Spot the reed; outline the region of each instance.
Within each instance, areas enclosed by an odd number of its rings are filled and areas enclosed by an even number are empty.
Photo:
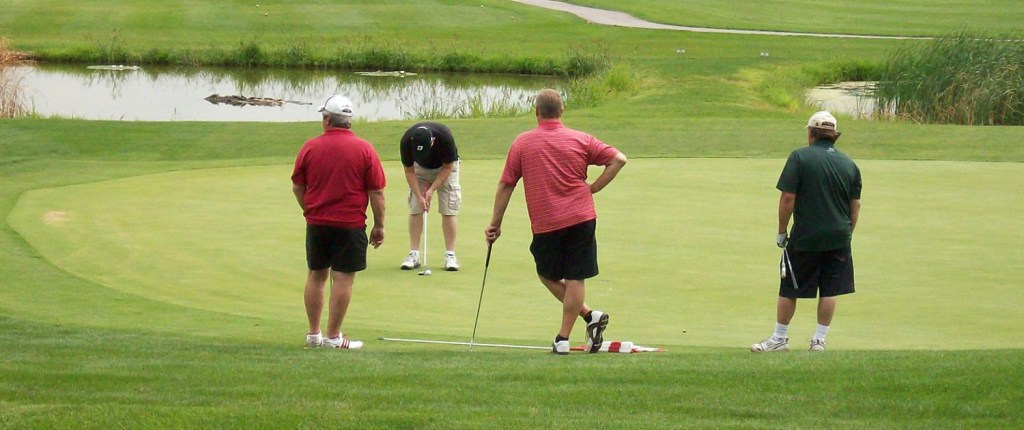
[[[12,67],[27,64],[31,62],[26,55],[12,50],[6,38],[0,37],[0,118],[12,118],[26,115],[30,113],[27,99],[22,88],[22,82],[23,76]]]
[[[442,91],[433,86],[425,90],[432,93],[426,96],[422,95],[410,98],[419,101],[414,103],[408,103],[404,115],[408,119],[451,119],[490,118],[505,118],[523,116],[533,111],[533,102],[532,97],[520,95],[508,88],[501,90],[501,95],[486,97],[481,94],[476,94],[465,97],[460,97],[452,91]]]
[[[1024,43],[1019,35],[996,36],[959,32],[927,41],[912,44],[894,52],[887,64],[876,91],[879,109],[885,109],[888,114],[921,123],[980,125],[1024,125]]]
[[[38,52],[39,60],[52,63],[201,66],[298,68],[328,70],[402,70],[424,72],[478,73],[544,75],[570,77],[588,76],[606,70],[612,62],[605,49],[590,49],[580,46],[570,47],[563,55],[545,56],[533,56],[481,53],[458,47],[425,50],[421,48],[415,50],[395,42],[368,37],[342,47],[331,49],[299,42],[272,44],[255,41],[241,41],[232,48],[180,48],[163,46],[137,49],[128,48],[119,34],[115,32],[106,40],[93,46],[43,49]]]

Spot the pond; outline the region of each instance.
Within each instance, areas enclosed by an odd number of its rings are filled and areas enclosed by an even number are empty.
[[[867,81],[852,81],[820,86],[809,90],[805,94],[807,104],[835,114],[842,114],[861,119],[876,119],[876,108],[877,100],[874,93],[877,82]]]
[[[319,120],[319,114],[316,110],[330,94],[345,94],[355,105],[356,119],[371,121],[422,118],[441,118],[478,116],[508,116],[532,111],[531,99],[538,90],[546,87],[559,88],[565,85],[557,78],[503,75],[417,74],[403,71],[358,73],[348,71],[187,69],[154,67],[39,65],[13,68],[13,76],[20,78],[20,89],[29,110],[37,115],[96,120],[181,121],[241,121],[278,122]]]

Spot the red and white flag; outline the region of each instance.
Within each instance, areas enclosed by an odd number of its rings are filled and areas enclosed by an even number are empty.
[[[661,348],[639,346],[629,341],[603,341],[599,352],[622,353],[658,352],[664,352],[665,350]],[[587,351],[589,348],[585,344],[577,347],[573,347],[570,349],[577,351]]]

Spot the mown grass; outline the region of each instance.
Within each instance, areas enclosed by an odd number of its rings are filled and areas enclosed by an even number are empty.
[[[441,316],[450,324],[472,319],[482,268],[481,225],[463,224],[464,271],[449,277],[398,279],[392,261],[372,253],[380,287],[366,275],[354,301],[350,327],[372,342],[370,349],[349,354],[299,348],[304,321],[300,310],[270,319],[267,309],[298,308],[303,265],[297,247],[290,264],[261,262],[267,230],[298,233],[302,224],[263,224],[244,237],[258,243],[241,258],[256,258],[242,269],[211,272],[231,293],[200,307],[229,303],[214,310],[146,298],[76,274],[54,262],[12,227],[12,212],[26,194],[138,182],[162,173],[172,178],[199,169],[193,181],[228,171],[286,170],[300,143],[316,132],[316,124],[126,123],[32,118],[0,121],[0,215],[0,404],[0,428],[516,428],[597,426],[640,428],[1020,428],[1021,350],[1000,350],[1006,339],[1017,339],[1014,309],[1024,305],[1013,281],[1023,265],[1015,248],[1021,230],[1012,223],[996,235],[990,231],[1013,217],[1002,208],[1018,204],[983,182],[1004,172],[999,189],[1018,189],[1014,163],[1024,162],[1024,128],[950,126],[842,120],[842,148],[867,166],[864,210],[856,250],[863,289],[842,303],[828,354],[752,355],[742,348],[771,330],[775,262],[772,179],[742,184],[765,192],[758,202],[739,202],[723,190],[763,173],[746,168],[775,164],[802,141],[807,112],[776,107],[758,95],[756,78],[837,58],[880,63],[903,42],[703,35],[602,28],[502,1],[413,2],[361,2],[340,13],[335,3],[270,5],[270,17],[251,16],[253,4],[152,2],[10,2],[0,16],[0,28],[12,29],[20,50],[55,51],[109,40],[111,28],[120,28],[125,49],[133,52],[168,45],[233,50],[254,39],[262,47],[290,46],[314,51],[369,34],[384,34],[416,53],[436,47],[439,56],[462,49],[485,56],[562,56],[572,38],[599,42],[620,69],[654,83],[634,89],[608,80],[624,93],[589,108],[567,110],[565,121],[620,147],[634,160],[599,200],[599,212],[612,216],[648,216],[674,227],[653,232],[645,224],[620,226],[609,253],[649,269],[624,273],[618,259],[602,260],[603,277],[625,277],[629,288],[595,282],[592,297],[629,310],[616,314],[621,328],[646,325],[668,333],[684,320],[708,347],[675,332],[667,354],[557,357],[545,353],[387,344],[371,340],[378,335],[417,337],[434,324],[429,316]],[[524,341],[508,323],[527,325],[529,334],[552,326],[551,320],[514,318],[524,311],[556,317],[556,306],[530,274],[527,250],[525,233],[502,238],[492,265],[481,318],[487,340]],[[457,133],[466,165],[503,158],[511,138],[534,123],[527,117],[446,121]],[[267,190],[244,204],[254,207],[250,223],[289,204],[286,175],[259,178]],[[390,168],[396,161],[395,142],[409,122],[359,123],[358,133],[376,143]],[[273,292],[274,304],[247,299],[266,267],[283,267],[294,279]],[[467,220],[487,212],[496,177],[479,172],[465,183],[489,183],[465,202]],[[388,253],[400,254],[405,237],[399,198],[390,198]],[[170,289],[175,274],[144,265],[112,265],[118,269]],[[690,221],[713,215],[764,220],[741,225],[747,235]],[[718,239],[764,251],[765,258],[745,259],[703,246]],[[218,207],[230,193],[174,200],[189,207]],[[970,279],[939,295],[927,279],[948,274]],[[104,238],[138,256],[152,258],[129,235]],[[756,322],[730,332],[719,323],[739,311]],[[131,187],[104,208],[123,220]],[[979,350],[923,351],[969,338]],[[408,22],[427,13],[454,17],[413,29]],[[601,199],[639,196],[632,206],[606,207]],[[689,179],[661,179],[675,169],[709,174]],[[659,312],[629,306],[625,296],[655,303]],[[810,305],[797,312],[804,329],[814,324]],[[188,249],[170,248],[171,264],[190,258]],[[885,350],[845,349],[844,341],[874,345]],[[744,277],[758,278],[757,285],[721,286]],[[209,293],[201,282],[177,298]],[[471,323],[445,334],[464,341]],[[913,298],[886,304],[891,290]],[[654,183],[647,190],[620,187],[631,182]],[[390,192],[401,193],[401,181],[390,176]],[[706,162],[707,157],[768,159]],[[414,298],[427,305],[391,309]],[[906,314],[885,314],[886,305],[905,308]],[[727,203],[742,208],[726,213],[713,209]],[[470,301],[464,313],[445,305]],[[381,321],[382,309],[404,315]],[[662,278],[665,266],[684,277]],[[145,231],[173,235],[164,225]],[[959,310],[969,300],[978,314]],[[951,221],[947,208],[962,204]],[[182,277],[204,279],[191,270]]]
[[[879,100],[878,109],[881,115],[891,115],[919,122],[979,125],[1024,125],[1024,44],[1021,33],[996,36],[962,32],[941,37],[933,41],[920,42],[903,48],[894,53],[885,67],[876,91]]]
[[[250,337],[272,344],[292,344],[298,337],[301,302],[294,300],[296,267],[302,267],[302,228],[287,228],[302,221],[280,180],[288,176],[289,164],[266,162],[173,171],[23,192],[7,218],[8,224],[48,262],[89,283],[89,296],[134,296],[152,320],[167,321],[151,330],[169,334]],[[770,243],[750,243],[763,230],[768,210],[776,197],[763,189],[777,177],[777,159],[646,159],[636,150],[628,172],[618,179],[615,188],[600,196],[602,274],[589,287],[591,303],[616,317],[610,336],[674,349],[679,346],[739,347],[750,343],[752,328],[770,326],[770,307],[760,300],[735,301],[733,295],[771,298],[776,250]],[[1003,199],[1024,183],[1024,171],[1019,163],[916,162],[860,159],[861,170],[871,172],[873,217],[860,226],[856,240],[859,266],[858,279],[867,294],[843,301],[843,319],[834,333],[838,349],[943,348],[987,348],[994,344],[990,332],[1004,331],[1020,324],[1011,314],[1021,259],[1007,251],[1024,239],[1012,214],[1024,211],[1024,202]],[[407,251],[401,233],[368,257],[371,268],[359,275],[359,298],[347,323],[350,335],[370,338],[394,332],[416,333],[416,337],[459,339],[471,326],[484,249],[477,236],[490,215],[486,204],[465,205],[458,218],[465,234],[459,248],[465,271],[424,278],[394,268]],[[531,267],[526,216],[518,201],[506,219],[506,237],[496,246],[479,333],[482,339],[499,337],[525,343],[542,343],[550,337],[553,300],[522,272]],[[461,169],[463,197],[466,202],[488,202],[502,160],[467,159]],[[972,263],[961,256],[991,252],[986,264],[1003,269],[989,271],[969,302],[932,300],[922,308],[915,299],[923,289],[944,297],[971,282]],[[69,324],[118,328],[138,317],[117,307],[98,313],[83,303],[67,309]],[[969,230],[930,235],[944,225],[971,223],[982,209],[985,221]],[[635,212],[630,202],[655,200],[668,194],[656,212]],[[958,340],[955,347],[916,327],[930,327]],[[402,201],[406,190],[395,186],[384,191],[388,201]],[[705,267],[732,267],[727,274],[675,262],[697,260]],[[935,191],[928,185],[958,174],[961,180]],[[953,199],[961,203],[936,215],[933,204]],[[402,177],[399,164],[390,160],[385,168],[389,178]],[[25,318],[45,319],[47,311],[18,310]],[[1001,339],[1002,347],[1024,347],[1024,338]],[[793,334],[805,332],[809,314],[794,325]],[[663,253],[666,242],[691,244]],[[182,319],[181,308],[206,316]],[[976,315],[951,324],[950,314]],[[637,224],[658,235],[635,235]],[[899,337],[890,338],[889,327],[901,327]],[[238,278],[254,280],[238,291]],[[467,144],[462,149],[474,154],[479,145]],[[848,336],[843,330],[857,326],[857,336]],[[516,319],[515,331],[508,331],[508,319]],[[884,299],[875,289],[886,284]],[[902,195],[923,196],[908,201]]]
[[[912,36],[936,36],[947,32],[952,28],[968,28],[975,31],[996,33],[1016,30],[1024,16],[1024,9],[1000,0],[983,0],[967,2],[956,0],[869,0],[853,2],[838,0],[817,1],[812,5],[800,0],[779,0],[768,3],[756,0],[732,0],[726,8],[717,0],[694,0],[682,2],[667,2],[659,0],[636,0],[625,2],[614,0],[567,0],[568,3],[627,12],[650,21],[671,24],[704,27],[824,33]]]
[[[901,300],[882,306],[889,289],[935,295],[929,276],[974,276],[977,259],[955,257],[993,236],[976,229],[943,232],[943,222],[961,223],[942,211],[946,194],[910,193],[930,197],[902,203],[905,189],[879,189],[881,183],[904,183],[926,189],[936,176],[898,174],[919,169],[896,161],[886,168],[861,161],[873,184],[857,246],[864,290],[845,302],[829,355],[755,356],[741,349],[770,330],[774,245],[755,246],[753,236],[695,221],[705,216],[765,218],[764,231],[771,228],[771,178],[753,184],[740,178],[759,174],[723,159],[703,169],[701,160],[641,160],[653,156],[770,156],[780,160],[801,130],[787,121],[743,121],[757,130],[771,130],[751,146],[732,119],[641,120],[625,116],[637,128],[615,131],[617,122],[578,113],[566,121],[594,131],[636,157],[619,182],[599,198],[599,209],[608,223],[634,207],[608,207],[609,198],[671,196],[681,210],[658,209],[645,217],[689,225],[646,234],[620,222],[603,225],[605,247],[602,279],[619,279],[620,287],[592,284],[591,300],[614,307],[619,324],[610,334],[671,349],[662,355],[553,357],[545,353],[387,344],[372,340],[377,336],[467,339],[479,286],[483,248],[474,239],[491,187],[486,173],[468,167],[461,253],[466,268],[455,276],[397,277],[404,232],[396,208],[402,186],[390,185],[391,217],[386,259],[373,252],[372,272],[362,274],[347,328],[369,342],[368,349],[354,354],[301,350],[296,334],[303,330],[297,290],[302,272],[284,286],[267,278],[284,279],[303,266],[298,250],[283,259],[266,255],[289,246],[266,238],[284,234],[300,244],[300,227],[264,218],[288,206],[286,171],[294,150],[316,124],[116,123],[22,119],[2,124],[10,137],[0,144],[6,185],[0,192],[0,211],[6,220],[0,234],[4,354],[0,364],[0,396],[6,428],[62,427],[56,420],[74,419],[73,428],[263,427],[316,428],[326,421],[347,428],[489,428],[576,427],[593,419],[628,428],[774,428],[791,427],[904,428],[1015,427],[1019,422],[1020,350],[947,352],[854,350],[843,346],[867,342],[891,349],[933,347],[937,331],[981,345],[997,345],[1013,331],[1009,313],[989,312],[998,320],[976,331],[978,316],[951,311],[937,318],[960,323],[942,330],[921,320],[936,317],[936,309],[964,309],[954,292],[941,301]],[[120,183],[128,188],[160,172],[192,178],[171,191],[193,196],[128,205],[130,191],[105,200],[105,211],[117,212],[103,228],[120,225],[124,235],[100,235],[100,239],[139,257],[110,266],[161,289],[189,284],[171,300],[154,299],[90,280],[29,243],[12,228],[14,208],[29,192],[82,184],[81,190]],[[541,343],[555,313],[552,300],[528,275],[525,227],[499,242],[490,272],[478,340]],[[1002,149],[979,144],[1007,136],[1000,129],[944,126],[908,127],[850,122],[844,146],[859,157],[1005,159],[1015,145],[1005,140]],[[255,222],[274,232],[239,237],[240,260],[208,273],[192,265],[179,271],[165,269],[202,255],[175,243],[212,236],[226,211],[198,195],[230,195],[252,209],[243,224]],[[510,138],[533,122],[525,118],[452,121],[470,166],[488,158],[495,169]],[[910,222],[926,237],[961,245],[935,247],[953,256],[938,267],[932,251],[912,250],[916,235],[873,236],[872,229],[899,229]],[[765,189],[762,203],[726,213],[714,208],[735,198],[729,191],[712,200],[695,196],[737,185]],[[387,149],[406,123],[360,124],[359,133],[378,143],[388,166],[394,166],[397,152]],[[218,173],[247,169],[281,171],[280,175],[244,181],[231,192],[193,193],[195,183],[232,188],[237,180],[208,180]],[[977,306],[993,309],[1021,302],[1010,282],[973,296]],[[698,257],[718,238],[773,254],[754,260],[730,252]],[[973,198],[961,201],[994,219],[1007,217],[984,200],[992,193],[966,191]],[[145,241],[163,234],[164,264],[148,265]],[[197,306],[173,302],[208,293],[211,282],[231,292]],[[157,220],[135,208],[181,214],[180,220],[136,230]],[[726,331],[719,320],[739,311],[756,322]],[[727,274],[707,269],[707,261],[731,261],[751,268]],[[910,307],[901,325],[878,315],[879,308]],[[675,168],[688,172],[686,187],[661,177]],[[1010,274],[1022,266],[1006,251],[997,264]],[[666,280],[664,257],[705,264],[676,264]],[[734,281],[755,274],[762,267],[766,284]],[[511,233],[523,208],[513,205],[507,227]],[[509,331],[507,316],[534,315],[516,319],[522,329]],[[665,253],[653,249],[668,242],[685,244]],[[211,213],[196,218],[186,207],[205,207]],[[646,269],[631,272],[619,262],[634,261]],[[805,309],[798,325],[806,332],[811,316]],[[181,225],[200,226],[198,235],[178,230]],[[1017,231],[1008,226],[1001,237],[1012,242]],[[971,174],[954,166],[943,177]],[[936,144],[939,137],[971,145]],[[103,263],[99,253],[79,262]],[[743,229],[758,230],[755,222],[742,222]],[[587,393],[603,392],[597,403]],[[962,182],[968,191],[984,188]],[[682,324],[691,334],[675,333]]]
[[[839,352],[821,355],[793,354],[765,357],[719,349],[692,348],[661,355],[555,357],[549,354],[502,350],[399,347],[350,353],[256,344],[224,344],[140,333],[27,325],[1,318],[0,339],[6,345],[0,387],[4,394],[0,425],[6,428],[577,428],[599,419],[601,426],[620,428],[1012,428],[1021,422],[1019,387],[1024,356],[1018,351],[932,352]]]

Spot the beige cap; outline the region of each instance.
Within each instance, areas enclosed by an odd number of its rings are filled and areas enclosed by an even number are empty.
[[[816,128],[837,131],[837,122],[835,117],[827,111],[820,111],[813,114],[809,119],[806,128]]]

